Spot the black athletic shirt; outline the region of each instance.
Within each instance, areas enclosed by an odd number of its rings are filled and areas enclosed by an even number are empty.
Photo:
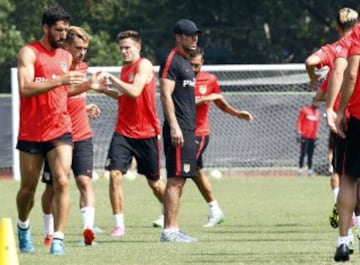
[[[174,104],[175,110],[175,114],[179,125],[181,129],[191,130],[195,130],[196,124],[196,111],[194,91],[195,79],[195,75],[189,61],[183,53],[177,48],[175,48],[169,53],[165,62],[161,65],[159,73],[159,78],[164,78],[169,79],[175,81],[175,87],[173,92],[172,97]],[[168,125],[165,116],[165,120],[164,124]]]

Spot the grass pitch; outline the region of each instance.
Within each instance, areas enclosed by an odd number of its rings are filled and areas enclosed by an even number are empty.
[[[42,245],[43,236],[42,216],[40,206],[40,196],[44,185],[39,182],[36,203],[31,215],[32,230],[36,248],[36,254],[19,254],[20,264],[32,265],[38,264],[55,265],[74,264],[78,265],[117,264],[144,264],[148,265],[173,264],[249,264],[253,265],[266,264],[317,264],[335,264],[333,260],[338,232],[329,226],[328,216],[333,204],[333,200],[328,177],[291,177],[287,178],[257,177],[226,178],[226,176],[219,181],[212,180],[212,185],[218,200],[226,216],[225,222],[214,228],[201,228],[206,221],[207,206],[192,181],[187,182],[182,199],[179,224],[182,230],[199,239],[199,242],[190,244],[159,243],[161,229],[152,227],[152,221],[160,214],[160,207],[143,178],[139,178],[134,181],[124,181],[126,236],[119,238],[113,238],[109,235],[114,223],[108,197],[108,180],[102,178],[94,183],[97,198],[96,225],[104,231],[97,235],[97,246],[82,247],[78,244],[82,238],[81,231],[81,220],[78,208],[78,193],[73,181],[71,181],[71,210],[65,238],[65,256],[51,256],[48,249]],[[15,198],[19,183],[14,181],[0,181],[0,197],[2,204],[0,208],[0,217],[11,217],[15,232],[16,210]],[[348,264],[359,264],[360,260],[356,241],[355,252]]]

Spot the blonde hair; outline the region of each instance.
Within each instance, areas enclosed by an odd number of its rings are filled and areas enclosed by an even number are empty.
[[[350,29],[354,27],[357,22],[358,18],[358,12],[350,8],[344,7],[346,8],[342,8],[338,11],[337,18],[337,23],[340,28],[344,30]]]
[[[75,37],[79,38],[88,43],[90,39],[90,37],[89,35],[83,28],[75,26],[70,26],[67,33],[66,42],[69,44],[71,44]]]

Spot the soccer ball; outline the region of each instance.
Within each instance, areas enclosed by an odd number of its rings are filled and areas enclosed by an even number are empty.
[[[220,170],[216,169],[212,169],[214,170],[211,170],[209,174],[210,178],[220,180],[222,178],[222,174]]]
[[[97,172],[95,171],[93,171],[92,174],[92,180],[95,181],[99,179],[99,176]]]

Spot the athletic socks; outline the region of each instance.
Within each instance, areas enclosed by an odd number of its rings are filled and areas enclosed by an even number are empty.
[[[93,207],[84,207],[80,209],[80,211],[83,223],[83,227],[84,229],[86,228],[93,229],[94,227],[95,212],[95,208]]]

